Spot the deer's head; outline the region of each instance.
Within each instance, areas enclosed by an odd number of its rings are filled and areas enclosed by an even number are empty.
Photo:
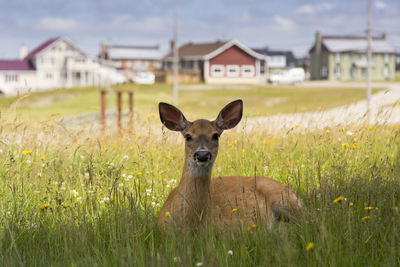
[[[223,131],[235,127],[241,120],[243,109],[243,104],[242,100],[235,100],[224,107],[220,112],[216,120],[212,121],[201,119],[192,122],[188,121],[179,109],[167,103],[159,103],[159,112],[161,121],[169,130],[181,132],[186,141],[185,142],[185,151],[186,159],[192,167],[209,169],[210,171],[218,152],[218,144],[219,138]]]

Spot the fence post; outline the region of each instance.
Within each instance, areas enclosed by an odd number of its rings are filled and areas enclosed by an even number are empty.
[[[134,107],[134,94],[131,90],[129,93],[129,127],[131,131],[133,128],[133,123]]]
[[[123,92],[119,91],[117,93],[117,122],[118,130],[121,130],[121,118],[122,102],[122,93]]]
[[[103,134],[106,128],[106,92],[107,91],[103,90],[101,92],[101,127]]]

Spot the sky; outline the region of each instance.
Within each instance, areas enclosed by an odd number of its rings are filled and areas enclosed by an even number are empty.
[[[99,52],[101,43],[127,45],[160,45],[166,54],[169,50],[169,43],[173,35],[173,23],[174,9],[178,9],[178,43],[197,42],[212,42],[218,40],[236,39],[253,49],[266,47],[277,50],[292,50],[297,57],[305,56],[315,40],[315,34],[318,30],[324,35],[364,35],[366,28],[367,0],[333,0],[329,1],[285,0],[161,0],[69,0],[0,0],[0,58],[17,58],[21,46],[26,45],[30,51],[47,39],[60,36],[68,38],[89,55],[96,56]],[[400,0],[372,0],[372,31],[375,36],[385,32],[391,45],[400,53]]]

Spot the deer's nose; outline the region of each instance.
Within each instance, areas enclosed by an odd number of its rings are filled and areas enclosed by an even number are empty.
[[[194,153],[194,160],[196,160],[200,162],[205,162],[211,159],[211,153],[207,150],[199,150]]]

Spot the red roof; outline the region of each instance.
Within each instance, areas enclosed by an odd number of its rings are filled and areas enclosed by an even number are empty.
[[[59,37],[55,38],[53,38],[46,41],[37,47],[28,54],[24,59],[32,59],[36,54],[40,52],[59,39]]]
[[[30,70],[34,70],[34,68],[31,63],[27,60],[0,60],[0,71],[9,70],[16,70],[14,71],[20,70],[25,71]]]

